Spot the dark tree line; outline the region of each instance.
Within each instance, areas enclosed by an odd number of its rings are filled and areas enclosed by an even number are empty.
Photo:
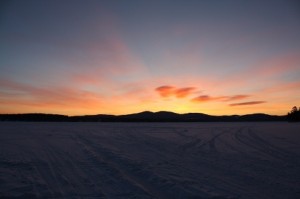
[[[300,108],[299,106],[299,110],[295,105],[290,112],[289,112],[287,116],[288,120],[288,121],[295,122],[300,122]]]

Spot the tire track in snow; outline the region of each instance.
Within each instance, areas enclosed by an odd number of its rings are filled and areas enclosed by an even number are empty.
[[[209,147],[209,151],[213,153],[218,153],[219,151],[218,152],[216,145],[216,141],[224,134],[228,132],[222,131],[221,132],[216,134],[211,138],[207,141],[201,144],[198,148],[199,149],[201,149],[207,146]],[[213,134],[213,132],[217,129],[212,129],[212,133],[211,134]]]
[[[143,183],[147,183],[152,189],[159,190],[165,192],[166,196],[165,198],[211,198],[210,194],[206,190],[211,189],[206,184],[208,179],[205,179],[206,183],[194,179],[198,175],[202,177],[203,173],[200,168],[198,169],[189,168],[189,165],[199,164],[199,166],[207,165],[211,168],[211,172],[214,173],[219,171],[220,167],[214,164],[216,162],[211,162],[212,158],[199,160],[199,156],[196,154],[187,153],[182,153],[174,144],[166,142],[168,140],[163,140],[150,136],[147,130],[146,133],[140,132],[126,132],[126,136],[130,134],[130,139],[134,140],[136,143],[141,145],[136,147],[149,152],[157,154],[157,159],[151,161],[157,162],[157,164],[150,168],[151,173],[147,173],[147,171],[139,171],[134,169],[130,169],[122,167],[122,170],[129,171],[130,175],[137,176]],[[109,159],[116,163],[115,161],[117,154],[111,152],[111,150],[107,151],[95,144],[96,149],[103,151],[100,153],[110,154]],[[237,187],[241,188],[241,186],[237,184],[233,184],[229,181],[220,178],[215,175],[210,178],[220,181],[224,181],[224,184],[229,187]],[[118,161],[117,165],[131,165],[130,168],[136,168],[135,164],[123,158]],[[228,188],[223,188],[219,187],[218,189],[226,193]],[[166,148],[161,148],[156,145],[160,143]],[[178,158],[183,159],[179,162],[175,162],[173,161]],[[159,173],[153,173],[153,171],[159,171]],[[146,167],[145,166],[137,166],[141,168]],[[229,195],[235,195],[233,192]],[[93,144],[88,143],[91,147]],[[163,175],[160,173],[164,170]],[[180,175],[181,171],[184,175]],[[148,179],[150,175],[152,179]],[[219,170],[214,170],[215,167]],[[174,178],[173,179],[174,175],[178,177]],[[170,133],[176,133],[175,131]],[[186,158],[185,155],[189,155]],[[181,176],[181,179],[177,176]],[[227,170],[223,168],[222,170]],[[223,198],[228,198],[224,196]]]
[[[44,149],[35,155],[35,167],[39,175],[47,185],[47,189],[51,193],[46,193],[41,190],[43,197],[47,197],[47,195],[51,195],[50,198],[68,198],[76,196],[77,197],[92,197],[103,198],[103,194],[102,194],[100,189],[95,190],[93,186],[88,186],[86,181],[82,181],[82,176],[77,173],[83,170],[76,168],[77,163],[73,161],[68,162],[68,155],[62,150],[57,146],[54,148],[53,143],[47,140],[43,140],[42,144]],[[85,190],[82,193],[82,189]]]
[[[236,139],[238,142],[243,144],[250,148],[254,149],[260,152],[261,155],[265,155],[273,158],[281,160],[285,160],[290,159],[291,155],[291,153],[285,151],[285,150],[278,147],[272,144],[271,144],[259,136],[255,133],[254,133],[250,127],[242,127],[236,131],[234,135]]]
[[[99,154],[103,160],[109,164],[111,168],[113,168],[120,173],[122,177],[128,181],[129,183],[139,187],[154,198],[186,198],[188,195],[188,198],[194,197],[197,198],[207,198],[208,196],[207,194],[199,190],[195,190],[191,187],[187,187],[179,186],[175,182],[169,181],[171,180],[152,171],[154,170],[148,171],[150,170],[145,169],[145,165],[138,165],[133,161],[123,157],[121,157],[111,151],[104,148],[98,144],[97,145],[89,140],[83,139],[86,144],[87,145],[93,148],[93,150]],[[135,140],[138,144],[140,141],[144,147],[145,145],[142,140]],[[148,136],[142,135],[143,138],[147,140]],[[151,144],[153,140],[149,140],[149,144]],[[168,166],[171,162],[165,159],[168,163]],[[140,137],[135,137],[137,139]],[[178,166],[177,164],[173,166]],[[163,151],[164,153],[167,151]]]
[[[84,151],[87,156],[91,159],[93,165],[98,167],[93,169],[95,173],[99,173],[100,170],[104,170],[103,174],[100,172],[103,178],[106,178],[107,183],[113,183],[116,185],[110,184],[101,184],[104,186],[108,186],[105,190],[106,191],[110,189],[109,186],[116,186],[108,192],[104,192],[105,196],[109,198],[119,198],[117,197],[126,198],[136,197],[139,198],[151,198],[153,197],[142,184],[139,183],[123,169],[120,167],[110,159],[107,156],[108,153],[112,153],[109,151],[99,151],[100,147],[98,142],[97,148],[93,147],[95,143],[77,134],[77,141]],[[156,197],[159,198],[164,198],[162,197]]]
[[[247,126],[243,123],[226,125],[217,123],[206,124],[154,124],[155,128],[148,130],[153,124],[90,124],[86,123],[62,124],[51,123],[39,125],[29,124],[28,131],[24,132],[16,122],[1,127],[1,132],[7,133],[9,138],[21,138],[12,140],[10,144],[4,143],[4,139],[0,140],[1,156],[4,160],[0,165],[2,170],[1,179],[7,182],[5,186],[0,184],[0,196],[14,197],[67,198],[152,198],[198,198],[207,199],[217,198],[221,199],[230,198],[250,199],[255,198],[264,199],[299,198],[299,154],[299,148],[293,148],[284,141],[291,139],[299,144],[299,136],[296,128],[288,124],[276,124],[288,130],[280,132],[271,124],[263,124]],[[25,188],[18,180],[23,180],[36,186],[36,190]],[[51,172],[51,164],[60,187],[64,193],[60,195],[54,178]],[[48,137],[49,129],[54,126],[58,130],[52,138]],[[192,143],[186,151],[180,150],[180,145]],[[41,175],[33,166],[40,166]],[[36,143],[32,144],[31,139],[35,140],[37,135],[40,140],[36,139]],[[28,165],[32,165],[33,171],[29,171]],[[10,131],[4,130],[11,124]],[[267,128],[275,131],[266,133]],[[282,141],[275,138],[279,136],[283,137]],[[199,149],[202,142],[207,144]],[[11,161],[12,165],[6,164],[7,160]],[[203,126],[208,128],[202,131]],[[11,178],[15,173],[17,177]],[[16,191],[10,195],[10,191]],[[24,196],[20,194],[23,190]],[[272,156],[277,153],[276,157]]]

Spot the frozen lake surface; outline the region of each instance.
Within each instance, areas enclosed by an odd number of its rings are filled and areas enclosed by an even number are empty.
[[[130,198],[161,198],[238,199],[277,199],[300,199],[300,124],[284,123],[156,123],[44,123],[0,122],[0,198]]]

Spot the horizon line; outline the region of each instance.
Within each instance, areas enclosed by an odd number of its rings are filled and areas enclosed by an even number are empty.
[[[261,112],[257,112],[242,114],[229,114],[217,115],[209,114],[201,112],[189,112],[181,113],[170,111],[163,111],[165,110],[157,111],[150,111],[146,110],[144,111],[136,112],[124,114],[107,114],[103,113],[93,114],[72,115],[64,114],[53,113],[37,112],[16,113],[0,113],[0,115],[10,115],[35,114],[54,115],[58,115],[70,117],[83,116],[91,116],[104,115],[119,116],[123,116],[142,113],[148,112],[153,113],[155,113],[153,114],[163,112],[172,113],[180,115],[191,114],[202,114],[210,116],[214,116],[218,117],[223,116],[242,116],[246,115],[263,114],[273,116],[285,116],[288,114],[283,115],[269,114]]]

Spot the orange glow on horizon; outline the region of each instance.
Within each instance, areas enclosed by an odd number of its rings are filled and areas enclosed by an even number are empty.
[[[293,93],[299,88],[300,82],[288,83],[281,83],[280,86],[270,87],[265,91],[263,90],[255,93],[247,94],[224,95],[224,93],[219,93],[222,95],[209,96],[206,91],[201,91],[196,87],[157,86],[150,83],[139,83],[128,85],[130,89],[124,92],[111,96],[80,89],[68,88],[40,88],[18,83],[10,80],[2,80],[1,85],[6,88],[7,92],[0,95],[0,113],[29,113],[34,112],[73,115],[106,114],[113,114],[118,115],[127,114],[145,111],[170,111],[180,113],[196,112],[216,115],[243,114],[261,112],[283,115],[295,104],[297,104],[297,99],[292,99],[287,103],[283,103],[281,99],[277,97],[280,93],[285,92]],[[136,89],[138,85],[140,88]]]

